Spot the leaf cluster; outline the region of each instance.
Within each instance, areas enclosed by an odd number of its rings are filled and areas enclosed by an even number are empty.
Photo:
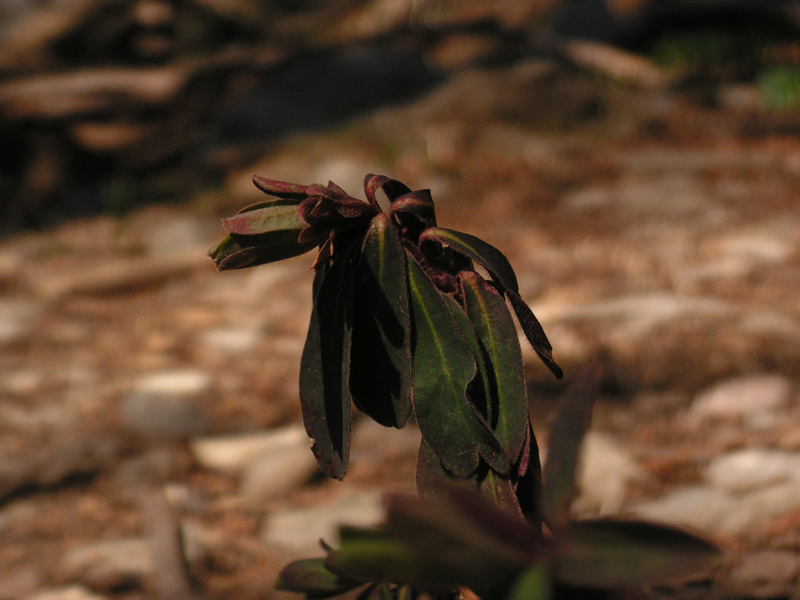
[[[287,258],[318,248],[314,263],[313,308],[301,361],[300,396],[304,424],[321,470],[331,477],[342,480],[348,468],[352,405],[384,426],[402,428],[413,413],[424,437],[417,466],[420,490],[431,493],[437,481],[470,478],[501,503],[536,518],[529,493],[539,479],[538,453],[529,423],[521,350],[513,315],[536,352],[559,379],[563,373],[552,358],[552,348],[538,320],[520,296],[516,276],[506,257],[497,248],[474,236],[438,226],[433,201],[428,190],[413,191],[400,182],[381,175],[367,175],[364,186],[366,201],[353,198],[333,183],[306,186],[253,177],[256,186],[274,198],[246,208],[222,223],[230,234],[210,253],[219,270],[244,268]],[[380,191],[389,199],[388,211],[383,211],[376,197]],[[480,266],[489,277],[481,276],[475,266]]]
[[[573,522],[570,517],[580,445],[592,417],[592,375],[579,377],[551,426],[549,459],[543,471],[529,417],[517,323],[545,365],[559,378],[563,375],[540,323],[520,296],[515,272],[501,251],[477,237],[438,226],[430,191],[414,190],[386,176],[368,175],[364,184],[366,201],[351,197],[335,184],[307,186],[254,177],[255,185],[273,198],[249,207],[222,222],[229,235],[209,253],[220,270],[244,268],[297,256],[315,248],[312,314],[301,360],[300,396],[303,421],[321,471],[342,480],[348,466],[353,405],[383,426],[402,428],[413,414],[423,436],[417,463],[417,485],[422,497],[388,495],[386,523],[376,528],[341,527],[339,549],[326,546],[327,558],[296,561],[284,569],[278,586],[314,598],[328,598],[359,589],[361,598],[457,597],[466,588],[483,597],[514,600],[548,598],[555,584],[610,589],[654,584],[707,571],[720,557],[716,545],[688,531],[640,521],[598,520]],[[389,199],[386,213],[377,200],[379,191]]]

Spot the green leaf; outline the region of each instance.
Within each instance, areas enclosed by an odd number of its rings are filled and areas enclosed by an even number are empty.
[[[513,462],[519,457],[522,446],[527,434],[528,420],[527,396],[523,373],[523,360],[515,325],[505,302],[495,290],[476,273],[467,271],[460,274],[467,314],[471,322],[485,356],[491,391],[491,397],[496,406],[492,414],[491,424],[509,460]]]
[[[306,431],[314,441],[313,451],[321,470],[329,476],[340,480],[344,477],[348,464],[351,424],[349,382],[352,323],[352,283],[358,244],[352,242],[351,246],[338,250],[336,258],[326,270],[320,270],[314,285],[316,292],[308,333],[301,360],[300,373],[300,396],[303,419]]]
[[[398,583],[445,586],[466,585],[479,593],[503,583],[531,560],[531,555],[507,544],[478,523],[460,513],[457,507],[444,500],[423,500],[411,495],[395,494],[387,499],[387,524],[378,532],[370,531],[360,535],[351,529],[341,531],[341,548],[330,553],[325,564],[330,570],[352,579],[386,580]],[[486,512],[501,512],[482,502],[476,514],[482,516]],[[524,521],[510,518],[517,530],[525,530]]]
[[[407,260],[411,311],[415,338],[413,353],[414,377],[414,405],[418,424],[423,435],[445,468],[458,477],[469,477],[478,466],[478,457],[496,453],[488,441],[486,426],[480,422],[476,411],[466,398],[467,387],[476,375],[476,362],[442,295],[437,291],[413,258]]]
[[[550,600],[551,596],[551,586],[549,570],[547,564],[539,564],[526,568],[515,581],[509,592],[505,597],[505,600]]]
[[[500,475],[492,469],[488,469],[486,475],[480,482],[480,489],[487,497],[492,498],[493,502],[511,513],[515,513],[521,520],[523,516],[521,508],[516,496],[514,486],[509,477]]]
[[[353,336],[352,340],[350,386],[355,405],[381,425],[402,428],[412,412],[412,384],[413,368],[411,356],[409,303],[405,251],[387,216],[382,213],[373,219],[364,241],[355,277]]]
[[[563,534],[555,563],[555,576],[558,581],[570,585],[601,588],[639,587],[670,583],[706,574],[721,562],[723,555],[719,547],[708,539],[682,528],[634,520],[599,519],[575,522]]]
[[[569,389],[554,417],[550,428],[548,454],[548,458],[543,470],[544,486],[542,500],[543,517],[550,529],[557,533],[568,525],[570,508],[575,492],[575,482],[582,441],[590,425],[594,400],[595,378],[592,369],[587,369],[579,375],[576,381]]]
[[[531,310],[518,293],[512,290],[506,290],[506,294],[509,300],[526,337],[537,354],[544,363],[558,379],[563,378],[563,372],[553,359],[552,354],[552,347],[540,323]]]
[[[434,583],[435,576],[426,570],[426,566],[414,549],[390,537],[371,537],[342,541],[341,548],[330,553],[325,560],[325,567],[345,577],[366,581],[390,581],[396,583]]]
[[[293,561],[283,568],[275,585],[277,590],[288,591],[305,594],[307,598],[328,598],[342,594],[363,584],[364,583],[341,577],[327,569],[324,565],[324,559],[320,558]]]
[[[440,227],[431,227],[421,234],[419,241],[420,247],[433,243],[453,249],[464,256],[482,265],[490,274],[494,280],[504,288],[518,293],[518,285],[514,271],[505,255],[496,248],[477,237],[464,233]]]
[[[475,376],[468,386],[467,391],[467,398],[469,405],[482,428],[485,444],[479,447],[480,456],[494,469],[505,475],[509,473],[514,459],[505,453],[503,447],[492,429],[487,419],[491,417],[491,392],[488,373],[484,358],[484,354],[472,325],[459,304],[452,298],[446,295],[441,295],[469,348],[476,362],[477,368]]]
[[[309,251],[315,247],[316,243],[300,243],[297,239],[297,233],[293,231],[277,231],[260,235],[246,236],[231,234],[224,238],[222,242],[210,250],[209,254],[219,271],[241,269],[294,257]]]
[[[223,225],[230,233],[242,235],[255,235],[279,231],[294,231],[296,236],[307,225],[300,220],[297,204],[293,203],[288,204],[279,201],[260,208],[252,209],[222,220]]]

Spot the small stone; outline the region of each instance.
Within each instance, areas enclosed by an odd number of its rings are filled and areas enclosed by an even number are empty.
[[[259,331],[252,329],[213,329],[202,334],[202,342],[210,349],[230,354],[241,354],[252,350],[257,344],[261,337]]]
[[[283,448],[275,452],[261,454],[245,472],[241,484],[240,491],[243,496],[254,501],[261,501],[282,496],[306,483],[315,475],[320,472],[313,454],[306,444]]]
[[[31,370],[25,370],[7,375],[2,381],[3,388],[9,393],[20,396],[28,396],[36,392],[41,386],[43,382],[43,376],[39,371]]]
[[[718,525],[718,530],[728,535],[737,536],[748,536],[757,531],[761,524],[796,510],[800,509],[800,481],[794,480],[755,490],[735,499],[734,504],[728,512],[723,516]]]
[[[758,449],[746,449],[716,457],[711,462],[706,471],[706,479],[712,484],[717,487],[733,493],[742,492],[762,488],[768,485],[793,480],[800,480],[800,454]]]
[[[146,242],[149,252],[156,256],[162,256],[166,254],[175,254],[183,252],[188,248],[206,246],[208,238],[207,223],[194,218],[185,217],[179,218],[166,219],[162,222],[156,221],[155,225],[148,229]]]
[[[760,599],[786,597],[792,589],[794,581],[800,571],[800,557],[794,552],[767,550],[762,550],[746,554],[740,558],[732,568],[726,583],[732,595],[736,597]]]
[[[0,344],[12,342],[22,338],[29,332],[32,321],[39,314],[40,310],[38,306],[27,301],[22,301],[2,300],[0,303]]]
[[[12,573],[6,575],[0,576],[0,600],[17,600],[28,596],[39,588],[42,583],[42,577],[40,572],[32,566],[23,566],[18,568]]]
[[[324,552],[319,545],[320,538],[334,544],[338,537],[338,527],[343,524],[359,526],[372,526],[380,522],[384,514],[380,493],[376,491],[365,491],[358,493],[347,495],[325,505],[307,508],[293,509],[272,513],[267,519],[261,537],[264,542],[295,554],[322,556]]]
[[[27,521],[37,518],[38,512],[37,508],[28,502],[22,501],[10,504],[0,509],[0,533],[7,529],[11,528]]]
[[[578,481],[581,494],[576,504],[583,509],[602,514],[609,514],[618,512],[627,498],[627,489],[631,483],[646,479],[646,473],[626,451],[610,436],[590,431],[584,439]]]
[[[724,519],[732,512],[738,510],[737,502],[726,492],[712,487],[704,486],[695,486],[674,492],[662,498],[642,503],[632,507],[632,512],[649,519],[690,526],[707,531],[717,530]]]
[[[800,334],[800,322],[784,313],[766,310],[752,313],[746,316],[740,321],[739,326],[743,333],[750,335],[754,335],[796,339]]]
[[[151,374],[141,378],[136,384],[135,388],[138,392],[163,395],[193,395],[201,393],[209,389],[213,381],[211,377],[203,372],[191,370],[174,371]]]
[[[62,565],[68,577],[79,581],[95,589],[112,590],[127,586],[140,586],[152,577],[154,570],[149,539],[124,538],[115,540],[105,541],[78,547],[68,551],[62,559]]]
[[[782,239],[778,232],[764,231],[747,231],[731,237],[718,241],[717,246],[725,254],[740,257],[757,263],[766,264],[779,263],[788,259],[794,253],[794,245],[792,240]]]
[[[25,600],[105,600],[106,596],[99,595],[79,585],[70,585],[62,587],[44,590],[29,596],[25,597]]]
[[[128,459],[121,463],[114,475],[114,480],[119,483],[130,484],[154,483],[166,481],[175,471],[176,465],[180,462],[180,458],[172,448],[155,448],[139,455]]]
[[[693,401],[688,413],[689,419],[740,417],[757,412],[778,410],[788,403],[792,389],[791,381],[780,375],[756,375],[737,378],[719,383],[699,393]]]
[[[230,473],[240,473],[248,467],[261,455],[283,451],[288,448],[303,447],[308,450],[310,442],[302,425],[294,424],[285,427],[264,432],[231,436],[223,436],[200,438],[196,438],[190,441],[189,448],[196,462],[203,468]]]
[[[206,428],[206,420],[194,398],[209,389],[213,380],[204,373],[190,370],[159,373],[143,377],[135,386],[134,391],[123,399],[121,409],[124,424],[130,431],[150,437],[166,439],[179,438],[204,432]]]
[[[192,399],[181,396],[163,396],[150,394],[134,393],[125,398],[122,405],[123,422],[126,428],[132,432],[154,438],[168,439],[179,438],[197,434],[206,431],[206,423],[204,417]]]
[[[163,256],[142,256],[112,259],[82,271],[67,271],[47,278],[29,279],[27,283],[41,299],[48,301],[56,301],[76,295],[93,296],[103,296],[156,287],[188,276],[198,269],[207,267],[208,258],[198,247]]]

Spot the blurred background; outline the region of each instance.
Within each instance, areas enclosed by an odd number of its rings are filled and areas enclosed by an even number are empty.
[[[556,382],[528,348],[524,349],[532,415],[545,451],[548,413],[582,365],[602,364],[594,424],[586,445],[578,514],[632,513],[695,526],[733,542],[738,553],[718,579],[652,592],[659,597],[797,598],[800,567],[800,411],[797,386],[800,343],[800,2],[781,0],[0,0],[0,540],[0,599],[275,598],[273,580],[287,558],[319,552],[318,537],[333,540],[332,523],[374,521],[379,515],[379,491],[387,486],[412,488],[418,431],[386,431],[364,420],[355,427],[352,466],[344,484],[320,479],[300,422],[296,377],[310,311],[311,255],[243,272],[216,273],[205,251],[224,236],[218,219],[260,199],[251,174],[306,184],[333,181],[360,198],[364,175],[377,172],[432,191],[442,225],[476,234],[504,250],[517,270],[522,294],[544,325],[567,377]]]

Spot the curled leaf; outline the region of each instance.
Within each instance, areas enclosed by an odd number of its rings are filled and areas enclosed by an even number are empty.
[[[387,196],[390,202],[403,195],[411,192],[412,190],[402,183],[383,175],[377,175],[369,174],[365,177],[364,184],[365,194],[371,205],[378,206],[376,195],[377,189],[382,189]]]
[[[516,293],[518,289],[517,279],[512,267],[503,253],[493,246],[474,236],[464,233],[440,227],[432,227],[421,234],[419,240],[420,247],[424,250],[426,246],[435,243],[441,246],[449,248],[482,265],[490,274],[494,280],[504,288]]]

